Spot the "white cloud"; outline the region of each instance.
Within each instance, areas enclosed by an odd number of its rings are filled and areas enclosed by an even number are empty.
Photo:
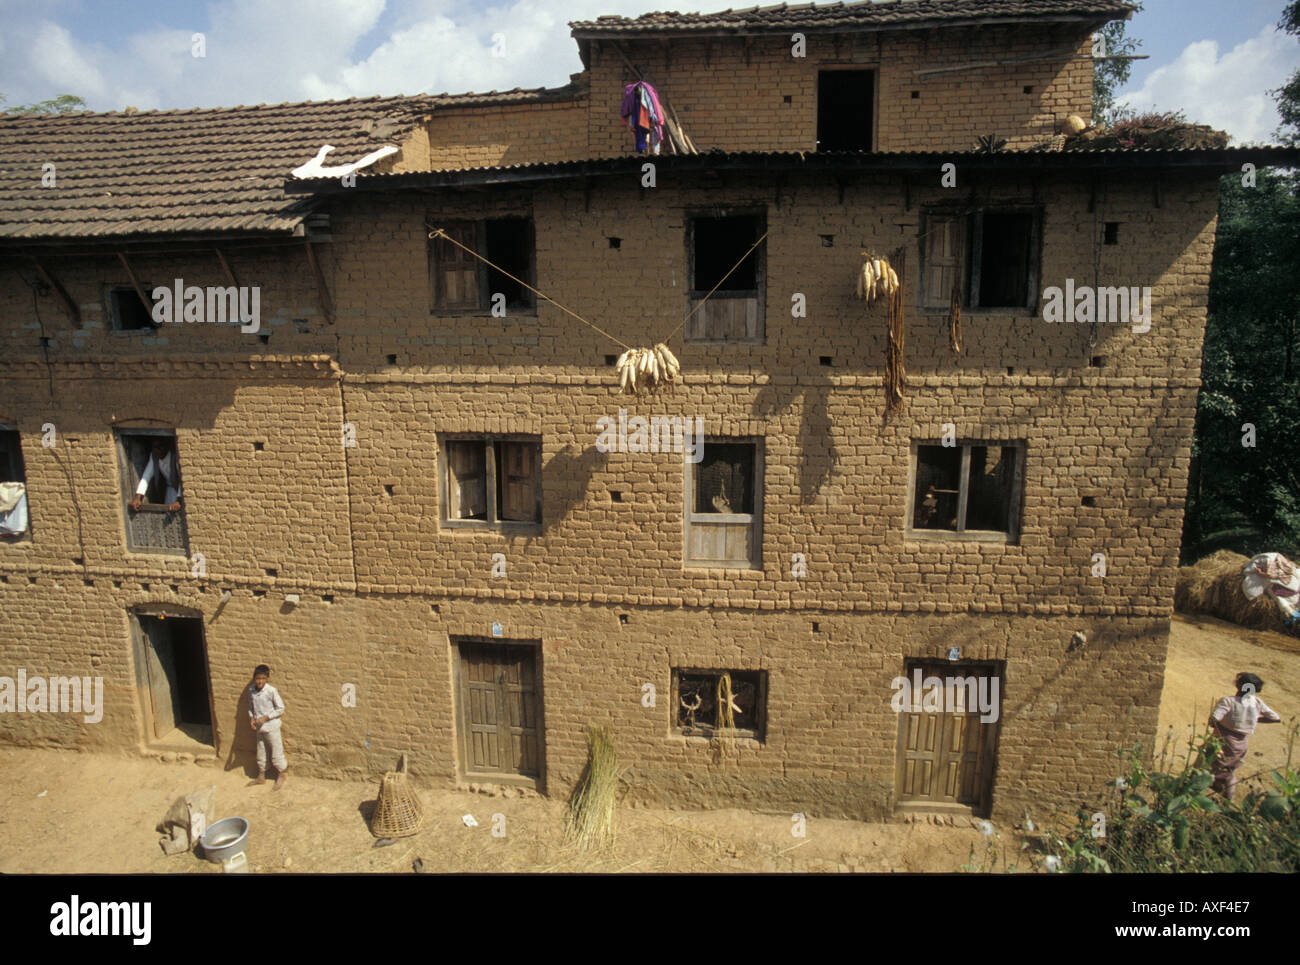
[[[107,86],[101,74],[65,28],[49,22],[43,22],[39,26],[26,49],[24,58],[34,77],[54,85],[63,85],[68,90],[75,90],[86,99],[101,96],[107,91]]]
[[[1272,133],[1280,122],[1271,90],[1281,87],[1300,64],[1300,43],[1270,25],[1221,56],[1216,40],[1201,40],[1188,45],[1173,63],[1155,69],[1140,89],[1122,94],[1117,100],[1137,110],[1184,111],[1190,121],[1207,124],[1231,134],[1235,143],[1272,141]]]

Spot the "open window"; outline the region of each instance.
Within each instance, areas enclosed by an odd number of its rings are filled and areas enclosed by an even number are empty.
[[[873,144],[874,72],[869,70],[823,70],[818,73],[817,129],[817,151],[871,151]]]
[[[501,295],[507,315],[536,313],[536,296],[520,280],[536,287],[534,230],[531,218],[521,217],[502,218],[442,223],[442,228],[458,245],[443,238],[431,238],[429,253],[434,312],[490,312]],[[466,248],[476,252],[497,267],[491,267],[472,255]]]
[[[756,441],[706,438],[700,463],[687,463],[685,495],[686,565],[758,568],[761,564],[762,480],[762,446]]]
[[[122,332],[137,331],[153,331],[157,328],[152,318],[152,305],[142,301],[134,286],[115,286],[108,290],[108,311],[113,330]],[[153,290],[148,286],[143,286],[146,292]]]
[[[0,425],[0,539],[19,540],[29,532],[29,522],[25,472],[21,449],[19,432],[15,426]]]
[[[1012,542],[1018,537],[1018,520],[1023,488],[1024,448],[1022,444],[993,444],[959,443],[952,446],[929,444],[914,444],[912,462],[912,492],[908,528],[911,535],[919,537],[981,539]]]
[[[723,214],[713,213],[687,218],[687,239],[689,274],[688,311],[693,313],[685,325],[684,338],[688,340],[727,341],[761,341],[764,336],[765,244],[754,245],[765,232],[765,217],[762,213]]]
[[[674,720],[674,733],[684,736],[713,736],[746,737],[764,741],[766,718],[767,676],[765,671],[674,669],[672,673]]]
[[[121,482],[128,548],[140,551],[161,551],[187,555],[188,547],[183,488],[181,483],[180,458],[174,431],[162,429],[121,429],[115,431]]]
[[[535,529],[541,524],[541,441],[537,437],[517,436],[459,436],[446,439],[443,448],[443,522],[453,526],[480,526]]]
[[[958,287],[962,305],[978,309],[1028,308],[1036,304],[1041,241],[1040,217],[1036,209],[988,209],[970,212],[932,211],[925,215],[922,242],[922,308],[937,310],[949,308],[954,288]]]

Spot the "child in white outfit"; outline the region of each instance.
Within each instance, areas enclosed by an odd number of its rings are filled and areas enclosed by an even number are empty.
[[[265,665],[260,665],[255,669],[253,682],[249,690],[249,705],[250,725],[256,733],[258,774],[257,779],[249,782],[249,786],[264,784],[268,755],[277,771],[277,776],[273,789],[279,791],[286,781],[288,765],[284,754],[281,733],[281,719],[285,709],[285,705],[276,688],[269,684],[269,668]]]

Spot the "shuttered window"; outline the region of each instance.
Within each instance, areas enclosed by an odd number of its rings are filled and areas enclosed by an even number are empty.
[[[508,436],[449,437],[443,447],[445,470],[443,474],[444,521],[453,525],[520,526],[536,527],[541,521],[541,441],[535,437]]]
[[[980,309],[1016,309],[1034,306],[1037,302],[1041,237],[1041,213],[1037,208],[1012,208],[957,211],[940,209],[926,213],[921,241],[921,307],[930,310],[948,309],[954,287],[958,286],[962,306]]]
[[[686,465],[686,565],[758,568],[761,564],[762,474],[762,451],[759,442],[728,439],[705,440],[701,462]]]
[[[1022,499],[1025,449],[1022,443],[994,444],[959,443],[949,446],[938,444],[915,444],[911,472],[911,507],[908,530],[914,537],[953,538],[1015,541],[1018,537],[1018,520]]]
[[[481,307],[478,261],[468,252],[442,238],[433,238],[431,266],[436,309],[476,309]],[[477,250],[479,242],[476,222],[454,222],[441,226],[448,236],[471,250]]]
[[[953,284],[960,278],[962,245],[965,232],[964,218],[952,216],[932,216],[927,218],[924,251],[923,305],[928,308],[949,308]]]

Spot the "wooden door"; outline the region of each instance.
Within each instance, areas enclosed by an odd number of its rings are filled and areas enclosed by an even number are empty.
[[[155,739],[164,737],[176,728],[175,696],[175,660],[169,635],[163,623],[155,616],[140,616],[140,621],[148,672],[148,681],[153,732]]]
[[[928,711],[904,709],[901,715],[897,783],[898,801],[906,803],[932,803],[940,805],[967,805],[978,813],[986,812],[990,802],[996,753],[997,720],[982,721],[979,707],[958,706],[951,710]],[[986,666],[975,667],[938,662],[921,664],[922,678],[936,677],[941,680],[955,676],[988,677],[997,673],[994,668]],[[911,681],[913,665],[908,664],[905,675]]]
[[[500,774],[536,778],[541,774],[540,709],[536,646],[515,644],[511,645],[467,641],[459,644],[460,726],[464,768],[469,773]]]

